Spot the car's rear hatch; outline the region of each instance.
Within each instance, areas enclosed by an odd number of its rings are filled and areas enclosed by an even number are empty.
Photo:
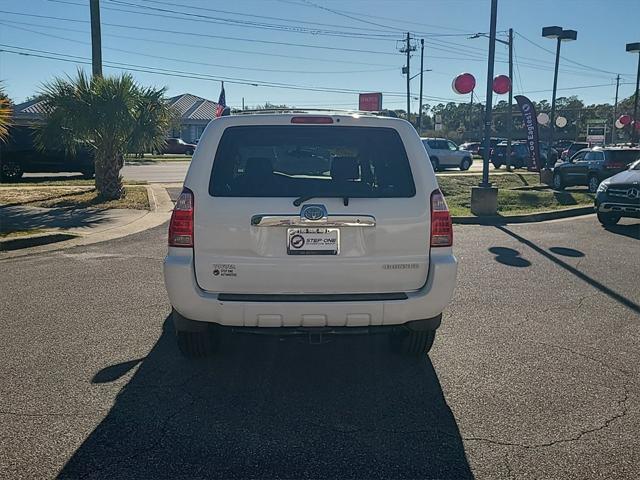
[[[230,126],[224,130],[215,153],[208,191],[195,191],[194,234],[194,251],[197,282],[204,290],[223,293],[292,294],[392,293],[417,290],[425,284],[428,272],[430,225],[429,193],[415,187],[424,173],[414,174],[401,134],[391,127],[348,126],[336,123],[314,124],[314,117],[303,117],[298,124],[294,118],[286,124]],[[421,161],[427,161],[423,151]]]

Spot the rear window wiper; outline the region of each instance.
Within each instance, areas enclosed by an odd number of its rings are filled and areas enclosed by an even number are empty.
[[[293,205],[297,207],[298,206],[299,206],[303,203],[314,198],[316,198],[316,196],[302,196],[297,198],[293,201]],[[343,196],[343,205],[348,207],[349,203],[349,197],[347,196]]]

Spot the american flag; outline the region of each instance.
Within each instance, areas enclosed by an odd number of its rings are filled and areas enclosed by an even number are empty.
[[[216,111],[215,113],[216,117],[221,117],[226,107],[226,102],[224,86],[224,82],[222,82],[221,92],[220,93],[217,108],[216,106]]]

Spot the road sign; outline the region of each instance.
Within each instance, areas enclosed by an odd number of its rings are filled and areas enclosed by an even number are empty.
[[[382,110],[382,93],[360,93],[359,96],[359,110],[364,111],[378,111]]]

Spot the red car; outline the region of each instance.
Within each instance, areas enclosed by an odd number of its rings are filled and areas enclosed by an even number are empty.
[[[166,140],[166,145],[162,152],[159,153],[166,154],[176,154],[193,155],[196,148],[196,144],[187,143],[180,138],[170,138]]]

